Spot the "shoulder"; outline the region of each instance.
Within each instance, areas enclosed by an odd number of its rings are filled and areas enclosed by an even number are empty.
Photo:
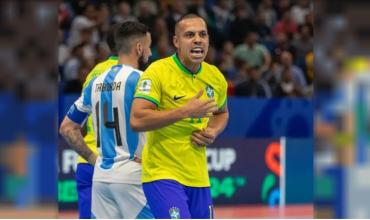
[[[105,67],[106,68],[107,61],[104,61],[99,63],[92,69],[91,73],[92,72],[101,70]]]
[[[202,68],[204,68],[204,71],[207,72],[211,73],[212,74],[211,77],[215,77],[218,80],[224,81],[225,79],[225,78],[222,72],[214,65],[204,62],[202,64]]]
[[[219,91],[222,91],[227,89],[228,85],[226,80],[223,74],[222,73],[216,66],[203,62],[202,64],[202,68],[205,68],[201,71],[204,71],[203,74],[206,73],[206,79],[213,88]]]
[[[140,70],[130,66],[124,65],[123,64],[121,71],[124,71],[128,73],[129,74],[140,74],[140,75],[144,72]]]
[[[83,87],[86,87],[89,83],[90,81],[103,73],[108,70],[118,62],[116,60],[115,62],[113,61],[108,59],[95,65],[93,69],[89,72],[83,85]]]
[[[138,82],[143,72],[139,70],[132,67],[127,66],[123,66],[125,67],[121,69],[120,78],[120,80],[122,80],[125,82],[126,86],[130,86],[131,88],[135,89]]]
[[[150,74],[151,75],[160,75],[166,71],[164,70],[167,70],[169,65],[171,65],[171,63],[172,57],[168,57],[166,58],[160,59],[152,63],[144,70],[143,74],[146,75]]]
[[[161,68],[167,65],[172,62],[173,58],[172,60],[172,56],[171,56],[169,57],[168,57],[157,60],[150,64],[148,68]]]
[[[106,60],[101,62],[96,65],[91,72],[103,72],[113,66],[117,64],[117,61],[113,61],[109,59]]]
[[[143,73],[144,72],[140,70],[132,67],[128,67],[127,71],[128,75],[127,80],[128,81],[135,84],[139,81],[140,78]]]

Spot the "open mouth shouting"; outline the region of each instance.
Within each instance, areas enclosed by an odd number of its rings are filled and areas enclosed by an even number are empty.
[[[205,56],[204,51],[204,49],[200,47],[193,47],[195,48],[191,49],[190,53],[192,57],[197,59],[202,58]]]

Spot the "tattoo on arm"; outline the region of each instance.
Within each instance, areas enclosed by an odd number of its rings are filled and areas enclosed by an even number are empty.
[[[79,128],[74,127],[69,129],[64,132],[63,136],[69,145],[82,157],[86,160],[90,162],[89,159],[92,154],[94,154],[93,151],[90,150],[84,141],[82,136],[81,131]]]

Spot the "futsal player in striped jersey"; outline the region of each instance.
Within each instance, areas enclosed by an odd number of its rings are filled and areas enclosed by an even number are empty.
[[[72,105],[61,125],[60,132],[74,150],[92,165],[94,165],[92,196],[92,218],[153,218],[142,189],[141,180],[141,154],[145,139],[144,133],[133,132],[129,124],[129,118],[136,85],[142,73],[137,69],[142,61],[147,62],[150,55],[151,36],[146,26],[140,23],[130,21],[124,23],[118,28],[115,39],[119,54],[118,64],[89,82],[79,99]],[[96,143],[99,150],[99,156],[88,148],[82,137],[80,130],[82,125],[91,113],[92,117]]]
[[[77,165],[76,176],[75,174],[77,188],[78,200],[78,210],[80,219],[87,219],[91,217],[91,202],[92,186],[92,182],[94,167],[90,164],[84,159],[80,156],[78,156],[77,161]],[[90,82],[90,81],[103,73],[118,63],[118,59],[117,52],[115,47],[114,34],[115,31],[118,27],[118,23],[110,28],[108,32],[106,41],[111,51],[111,55],[104,61],[99,63],[89,72],[83,85],[83,90]],[[97,149],[96,142],[94,135],[92,120],[92,116],[89,116],[85,124],[84,128],[86,135],[84,136],[84,140],[87,145],[93,152],[97,153]]]

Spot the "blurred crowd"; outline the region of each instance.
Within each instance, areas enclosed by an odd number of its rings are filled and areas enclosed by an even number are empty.
[[[194,0],[142,0],[138,1],[112,0],[108,1],[90,0],[67,0],[60,4],[58,15],[59,27],[58,31],[59,41],[58,61],[59,67],[59,82],[64,93],[79,93],[86,76],[95,64],[104,60],[109,56],[110,52],[106,42],[108,30],[113,24],[131,20],[137,20],[147,25],[150,29],[153,41],[151,62],[172,55],[175,51],[172,42],[175,22],[183,15],[189,13],[194,13],[203,17],[207,21],[210,38],[210,46],[206,61],[219,67],[229,84],[228,96],[269,97],[310,97],[313,92],[313,3],[309,0]]]
[[[59,4],[55,1],[18,1],[4,0],[0,2],[0,64],[1,68],[0,75],[0,95],[6,93],[10,93],[18,99],[22,101],[43,100],[41,101],[57,99],[56,89],[58,72],[57,69],[57,50],[58,45],[56,40],[57,36],[57,15],[56,10]]]

